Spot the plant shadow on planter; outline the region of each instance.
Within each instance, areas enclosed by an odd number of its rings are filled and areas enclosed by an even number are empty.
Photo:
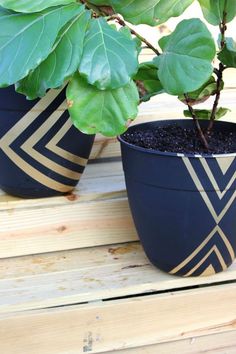
[[[123,164],[130,207],[141,242],[148,257],[153,264],[164,271],[173,274],[185,276],[207,276],[224,270],[231,265],[235,257],[236,243],[236,154],[218,155],[194,155],[159,152],[138,147],[125,142],[121,135],[119,139],[121,144]],[[158,126],[164,126],[175,123],[185,127],[191,127],[193,123],[191,120],[167,120],[135,125],[129,128],[129,133],[135,130],[153,129]],[[217,122],[214,129],[231,129],[236,130],[236,124],[223,122]],[[202,122],[203,127],[207,122]]]
[[[16,93],[13,86],[0,90],[0,164],[1,168],[0,179],[0,188],[6,192],[13,195],[26,198],[47,197],[64,194],[71,191],[77,184],[86,165],[94,140],[94,135],[86,135],[79,131],[72,125],[66,105],[65,98],[65,89],[61,90],[50,90],[44,98],[31,101],[27,100],[23,95]]]

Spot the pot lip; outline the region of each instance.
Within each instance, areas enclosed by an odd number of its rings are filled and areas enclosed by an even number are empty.
[[[236,152],[234,153],[220,154],[198,154],[184,153],[164,152],[156,150],[151,150],[131,144],[125,141],[122,137],[124,133],[120,135],[117,138],[119,142],[127,147],[132,150],[132,149],[143,153],[154,155],[162,156],[179,157],[184,158],[182,157],[191,158],[219,158],[236,157]],[[133,125],[129,128],[143,126],[150,124],[150,123],[167,122],[171,123],[175,121],[177,122],[180,121],[188,121],[185,119],[162,119],[164,120],[159,120],[141,123]],[[227,124],[231,125],[232,124],[236,126],[236,123],[224,121],[220,121],[222,122],[216,122],[218,125],[218,123],[223,124]]]

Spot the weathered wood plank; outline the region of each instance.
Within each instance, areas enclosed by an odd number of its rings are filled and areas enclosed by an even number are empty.
[[[47,252],[51,252],[76,248],[133,241],[137,239],[136,233],[130,213],[126,195],[124,180],[121,164],[119,161],[113,163],[93,164],[88,167],[85,174],[82,179],[78,189],[74,191],[74,193],[67,196],[53,198],[25,200],[8,196],[2,193],[0,196],[0,258]]]
[[[126,197],[102,201],[93,201],[85,203],[74,203],[43,208],[38,207],[32,208],[1,211],[0,246],[0,258],[39,253],[85,247],[131,241],[136,239],[136,233],[130,213]]]
[[[34,256],[2,260],[0,264],[0,313],[75,304],[90,301],[100,300],[168,290],[178,288],[182,288],[214,283],[219,283],[223,281],[234,281],[236,277],[236,263],[226,272],[209,277],[183,278],[168,275],[152,266],[147,259],[139,243],[130,243],[120,245],[99,247]]]
[[[73,192],[73,193],[62,196],[50,198],[28,199],[23,199],[10,196],[0,190],[0,212],[6,210],[13,211],[17,209],[23,209],[41,207],[57,206],[61,205],[70,204],[68,205],[89,201],[121,197],[125,197],[126,196],[124,179],[121,161],[116,162],[108,162],[96,164],[89,164],[86,168],[80,182]]]
[[[222,286],[149,296],[91,304],[20,313],[6,315],[0,321],[0,340],[2,353],[20,354],[24,353],[37,354],[47,354],[92,353],[98,353],[148,345],[225,332],[235,330],[236,306],[236,284],[227,284]]]
[[[236,331],[232,331],[228,332],[222,333],[193,338],[177,341],[167,343],[163,343],[154,345],[118,351],[106,352],[106,354],[180,354],[200,354],[204,353],[211,354],[236,354]],[[105,352],[102,353],[105,354]]]

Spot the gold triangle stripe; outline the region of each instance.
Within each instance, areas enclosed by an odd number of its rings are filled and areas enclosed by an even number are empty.
[[[233,175],[229,182],[225,188],[223,192],[221,192],[219,187],[213,174],[207,163],[206,159],[202,158],[201,157],[200,161],[210,181],[214,188],[217,195],[218,195],[219,199],[222,199],[226,193],[230,188],[236,179],[236,171]]]
[[[236,197],[236,190],[233,194],[219,215],[218,216],[213,206],[198,177],[194,169],[191,164],[190,160],[188,158],[184,157],[182,159],[194,183],[199,192],[207,207],[212,216],[216,223],[217,225],[220,222],[234,201]]]
[[[39,113],[46,109],[56,98],[61,91],[51,90],[50,90],[47,95],[40,100],[32,109],[28,112],[0,139],[0,147],[4,146],[8,146],[12,144],[12,143],[19,135],[23,133],[24,130],[38,118]]]
[[[71,153],[63,149],[59,146],[57,145],[63,137],[68,130],[72,127],[72,123],[70,119],[68,119],[64,125],[62,127],[48,143],[46,146],[47,149],[60,156],[67,160],[84,167],[86,166],[88,160]]]
[[[205,256],[184,276],[191,276],[209,257],[213,252],[215,253],[221,265],[223,271],[227,269],[227,265],[226,265],[224,260],[220,252],[216,246],[213,246]]]
[[[60,105],[58,110],[54,111],[50,117],[40,126],[38,130],[33,133],[30,138],[23,143],[21,147],[27,154],[46,167],[65,177],[70,178],[75,180],[79,180],[81,176],[81,173],[76,172],[64,167],[40,153],[33,148],[43,137],[48,131],[48,126],[53,126],[58,120],[63,113],[62,107],[64,107],[64,103]]]
[[[60,93],[63,88],[60,91],[56,90],[50,90],[48,94],[44,97],[28,112],[24,116],[24,117],[17,122],[0,140],[0,147],[9,158],[15,164],[22,170],[35,180],[49,188],[63,193],[71,191],[73,188],[72,186],[68,185],[58,182],[39,171],[28,163],[16,153],[12,150],[10,146],[17,137],[22,134],[25,129],[36,120],[40,112],[46,109],[56,98]]]
[[[216,158],[216,160],[223,174],[225,175],[235,159],[235,157],[233,156],[229,156],[227,157],[220,157]]]
[[[171,270],[170,274],[174,274],[176,273],[184,267],[196,257],[197,255],[207,244],[214,236],[216,233],[217,232],[218,232],[226,247],[230,255],[232,261],[234,260],[235,256],[234,250],[233,249],[230,243],[225,235],[218,225],[217,225],[206,238],[188,257],[172,270]]]
[[[7,147],[3,146],[2,149],[7,156],[21,169],[30,176],[37,181],[43,185],[51,189],[64,193],[71,191],[73,188],[72,186],[63,184],[56,181],[45,175],[39,171],[29,164],[24,160],[9,147]]]
[[[210,265],[199,275],[200,277],[209,276],[215,274],[215,271],[212,265]]]

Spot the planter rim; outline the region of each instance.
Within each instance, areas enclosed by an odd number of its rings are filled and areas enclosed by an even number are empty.
[[[123,144],[127,147],[131,149],[135,150],[148,154],[156,155],[161,156],[180,157],[197,158],[218,158],[235,157],[236,155],[236,151],[235,153],[219,154],[198,154],[184,153],[164,152],[156,150],[151,150],[131,144],[127,142],[123,139],[123,135],[126,133],[123,133],[117,137],[118,141]],[[159,120],[142,123],[136,124],[131,126],[127,131],[131,128],[138,127],[142,127],[149,124],[154,123],[163,122],[167,122],[171,123],[181,121],[185,122],[189,119],[172,119],[170,120],[166,119],[162,119],[164,120]],[[216,124],[220,124],[235,125],[236,127],[236,123],[234,123],[225,121],[223,122],[216,122]]]

